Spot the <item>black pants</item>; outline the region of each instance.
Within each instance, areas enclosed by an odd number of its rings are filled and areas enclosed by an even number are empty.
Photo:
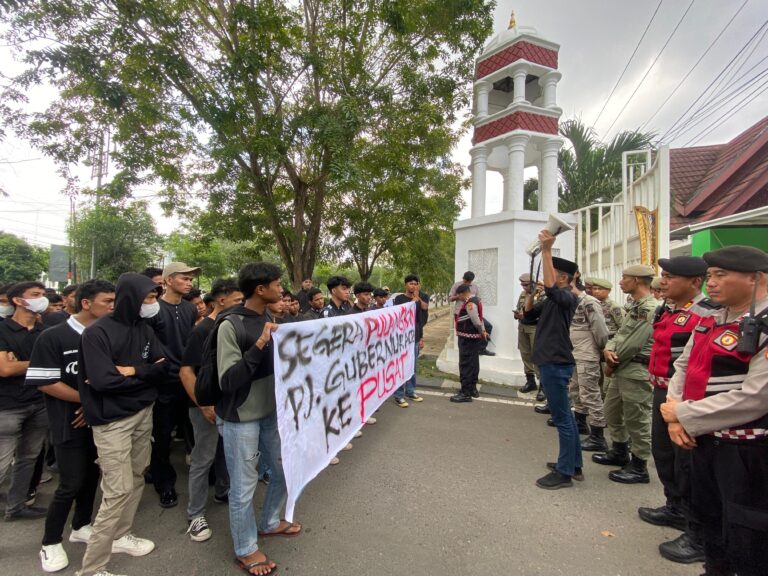
[[[768,565],[768,443],[748,442],[737,443],[724,442],[709,435],[697,437],[698,447],[692,451],[691,479],[692,483],[692,512],[702,528],[707,568],[716,573],[736,572],[741,576],[765,576]]]
[[[54,447],[59,468],[59,484],[48,508],[42,545],[61,544],[64,529],[73,501],[75,504],[75,510],[72,521],[72,527],[76,530],[91,523],[95,497],[99,481],[100,471],[96,463],[97,451],[92,441],[85,443],[79,441],[75,443],[66,443]]]
[[[480,340],[481,344],[479,350],[484,351],[487,349],[490,339],[491,334],[493,329],[493,325],[485,318],[483,318],[483,322],[485,331],[487,332],[489,336],[488,340]]]
[[[479,356],[480,351],[485,343],[483,340],[477,339],[466,338],[458,336],[459,358],[459,367],[461,387],[461,393],[468,396],[473,392],[477,390],[477,385],[480,367]]]
[[[177,403],[182,400],[175,396],[171,398],[158,398],[153,407],[153,426],[152,437],[153,437],[150,468],[155,489],[159,493],[174,489],[177,477],[176,472],[170,461],[170,457],[172,438],[171,434],[176,423]]]

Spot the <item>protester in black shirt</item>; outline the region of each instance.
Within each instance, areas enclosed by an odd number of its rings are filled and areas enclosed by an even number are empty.
[[[415,347],[414,351],[416,360],[424,345],[423,338],[423,330],[428,321],[429,311],[429,295],[420,290],[420,280],[417,275],[411,274],[404,277],[405,292],[396,296],[393,303],[397,305],[414,302],[416,306]],[[413,402],[422,402],[424,398],[416,394],[416,369],[413,376],[394,392],[394,400],[397,405],[404,408],[409,406],[406,397]]]
[[[14,307],[14,314],[0,323],[0,486],[10,471],[11,480],[7,495],[5,519],[10,520],[43,517],[47,511],[43,508],[26,506],[27,495],[37,458],[41,451],[48,429],[48,422],[42,394],[37,389],[24,386],[25,376],[34,344],[42,331],[42,327],[37,321],[37,316],[49,307],[44,285],[38,282],[20,282],[10,287],[7,292],[8,300]]]
[[[314,320],[322,317],[322,314],[325,307],[325,299],[320,289],[314,287],[309,290],[308,295],[310,306],[309,310],[303,314],[303,319],[308,320]]]
[[[330,301],[326,307],[321,311],[321,317],[326,318],[345,315],[349,313],[351,308],[349,301],[351,283],[346,277],[340,276],[332,276],[327,281],[327,285],[330,295]]]
[[[191,434],[191,426],[188,422],[187,400],[178,374],[186,344],[197,320],[198,311],[195,305],[185,300],[184,296],[192,291],[194,277],[201,272],[199,268],[188,266],[182,262],[171,262],[163,269],[163,276],[165,291],[159,300],[160,308],[157,323],[153,325],[164,348],[169,367],[169,382],[161,389],[153,410],[153,433],[152,456],[150,468],[155,490],[159,495],[159,503],[162,508],[176,507],[178,500],[175,485],[177,475],[170,460],[170,454],[173,427],[179,423],[179,429],[184,432],[189,428]]]
[[[100,472],[96,463],[97,453],[91,430],[86,424],[78,390],[78,357],[81,335],[85,328],[99,318],[112,312],[115,300],[114,285],[100,280],[90,280],[79,287],[76,298],[76,312],[63,323],[44,331],[35,343],[24,385],[36,387],[43,392],[50,426],[51,438],[59,468],[59,483],[48,510],[40,555],[43,571],[52,572],[65,568],[70,563],[62,544],[64,529],[73,501],[75,505],[70,542],[88,542],[92,531],[91,522]]]
[[[373,292],[374,308],[379,309],[383,308],[386,302],[389,297],[389,295],[386,291],[381,288],[376,288]]]
[[[206,341],[215,324],[216,317],[226,309],[242,303],[243,295],[234,279],[221,279],[214,282],[210,292],[214,307],[212,314],[203,318],[192,331],[185,349],[179,374],[185,390],[192,402],[189,408],[189,417],[193,427],[195,443],[190,456],[190,465],[188,483],[189,498],[187,510],[188,527],[187,531],[193,541],[201,542],[209,539],[212,534],[205,516],[208,493],[208,480],[211,466],[215,466],[215,482],[214,499],[218,502],[226,502],[228,497],[229,481],[223,450],[223,444],[216,425],[216,415],[213,406],[198,406],[195,395],[196,378],[202,361]]]
[[[541,244],[541,262],[546,299],[534,305],[533,294],[529,292],[526,299],[524,317],[527,322],[538,319],[536,339],[534,344],[533,361],[540,369],[541,383],[547,398],[553,421],[558,430],[560,449],[557,462],[549,465],[551,472],[535,482],[540,488],[553,489],[572,486],[571,478],[581,479],[582,457],[577,424],[569,404],[568,385],[575,365],[570,338],[570,324],[579,301],[571,289],[578,268],[575,263],[552,256],[552,247],[556,239],[549,231],[543,230],[538,237]]]
[[[82,335],[78,360],[78,387],[86,421],[92,428],[102,474],[101,485],[103,496],[83,560],[81,574],[90,575],[104,571],[112,553],[121,552],[136,556],[146,555],[154,549],[154,542],[134,536],[130,530],[144,487],[143,471],[150,462],[152,425],[152,406],[158,395],[158,385],[166,385],[167,367],[162,346],[151,328],[143,319],[157,314],[159,310],[157,299],[161,287],[142,275],[126,272],[118,278],[114,312],[99,319],[85,329]]]
[[[201,290],[197,288],[192,288],[187,294],[183,296],[183,299],[192,304],[197,308],[197,313],[196,324],[200,322],[206,315],[206,305],[202,296]]]
[[[299,303],[299,313],[303,314],[309,311],[311,307],[310,301],[312,297],[310,294],[313,288],[311,278],[307,278],[302,281],[302,287],[296,294],[296,298]]]
[[[355,303],[351,308],[351,313],[360,313],[368,311],[370,308],[373,291],[374,290],[372,285],[366,282],[359,282],[354,285],[353,290],[356,299]]]

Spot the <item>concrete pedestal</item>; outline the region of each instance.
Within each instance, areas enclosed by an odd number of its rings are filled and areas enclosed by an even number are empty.
[[[547,226],[548,214],[544,212],[522,211],[509,211],[457,221],[454,226],[456,237],[455,270],[458,278],[468,269],[475,273],[475,282],[480,289],[484,315],[493,325],[492,342],[488,349],[496,352],[496,357],[481,356],[480,379],[503,384],[522,386],[525,381],[522,361],[517,346],[517,334],[518,326],[513,314],[521,289],[518,278],[521,274],[530,270],[530,258],[525,251],[541,230]],[[458,349],[455,336],[452,332],[437,362],[437,367],[444,372],[458,374]],[[553,254],[573,261],[575,236],[572,231],[558,236]],[[565,221],[576,224],[573,216],[566,214],[559,214]]]

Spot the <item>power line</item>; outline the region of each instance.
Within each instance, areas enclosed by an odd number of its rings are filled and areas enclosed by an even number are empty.
[[[615,124],[621,116],[640,88],[651,71],[654,67],[689,12],[695,1],[691,0],[688,6],[657,55],[654,59],[651,65],[643,76],[631,95],[605,133],[606,138]]]
[[[744,0],[743,4],[738,9],[714,39],[710,43],[706,50],[702,54],[693,66],[689,70],[663,102],[649,118],[642,124],[638,130],[642,131],[645,126],[649,124],[652,120],[670,100],[691,74],[698,66],[729,27],[734,20],[747,4],[749,0]]]
[[[631,63],[657,14],[664,0],[660,0],[636,46],[623,70],[611,91],[603,106],[595,119],[592,123],[592,127],[596,125],[603,113],[620,83]]]
[[[657,141],[662,143],[669,134],[677,130],[677,126],[686,116],[710,90],[715,83],[729,70],[731,66],[736,60],[740,56],[763,29],[768,26],[768,22],[764,22],[752,36],[741,48],[737,53],[721,70],[715,77],[699,95],[677,119],[670,127]]]

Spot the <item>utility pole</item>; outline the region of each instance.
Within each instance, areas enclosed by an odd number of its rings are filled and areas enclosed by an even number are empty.
[[[97,210],[99,206],[100,192],[103,176],[106,176],[108,172],[109,154],[109,140],[110,136],[109,131],[105,129],[101,134],[99,144],[98,153],[94,153],[94,157],[92,163],[92,173],[91,178],[96,178],[96,201],[95,206]],[[95,243],[95,234],[93,235],[92,242],[90,273],[90,279],[95,278],[95,258],[96,254]]]

